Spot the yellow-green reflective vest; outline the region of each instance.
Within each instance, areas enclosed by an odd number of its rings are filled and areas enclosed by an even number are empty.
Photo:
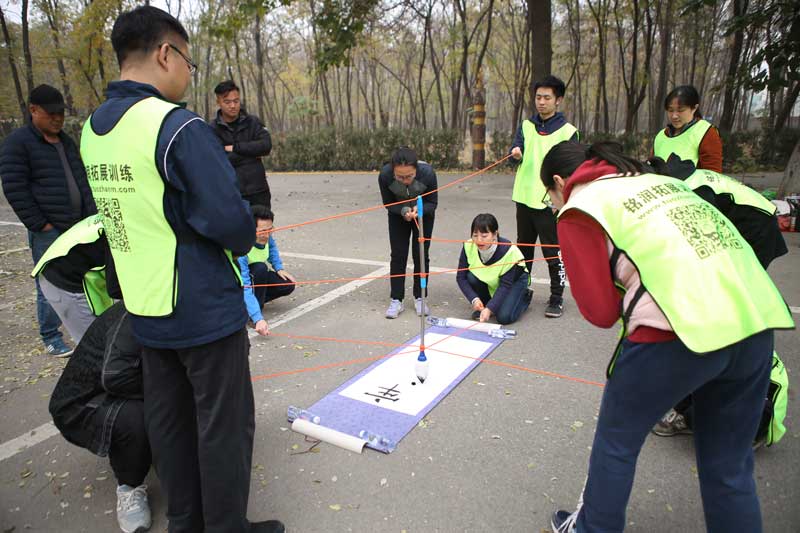
[[[259,263],[268,263],[269,251],[268,243],[264,248],[260,248],[256,246],[253,246],[247,255],[248,260],[248,264]]]
[[[519,263],[526,271],[528,270],[524,262],[524,256],[516,245],[507,246],[507,250],[503,257],[493,265],[485,266],[480,258],[478,248],[471,240],[464,244],[464,249],[469,267],[471,268],[470,272],[477,278],[488,286],[490,296],[493,297],[500,283],[500,278]],[[504,246],[502,243],[497,246]]]
[[[131,314],[149,317],[163,317],[171,315],[174,310],[178,293],[177,239],[164,214],[165,184],[157,169],[155,158],[160,130],[164,119],[179,105],[150,96],[131,106],[111,131],[103,135],[96,134],[91,127],[91,117],[85,122],[81,140],[81,153],[88,179],[99,213],[102,217],[115,265],[126,308]],[[235,274],[241,282],[241,278],[230,253],[227,249],[225,253]]]
[[[570,140],[577,130],[574,126],[568,123],[549,135],[543,135],[539,134],[534,124],[529,120],[524,120],[522,124],[522,130],[524,137],[524,149],[522,161],[516,173],[512,196],[514,202],[521,203],[533,209],[542,209],[548,205],[547,192],[541,180],[540,173],[542,162],[549,151],[560,142]]]
[[[735,179],[725,175],[710,170],[702,169],[698,169],[684,181],[693,191],[704,186],[711,188],[715,195],[730,195],[734,204],[745,206],[749,206],[764,212],[766,215],[774,215],[777,210],[776,206],[762,195]]]
[[[615,246],[627,255],[637,268],[643,286],[651,295],[668,320],[675,333],[688,348],[697,353],[706,353],[729,346],[764,330],[795,327],[791,315],[779,292],[749,246],[730,221],[715,208],[700,198],[682,181],[663,176],[647,174],[633,177],[609,177],[594,181],[573,195],[559,213],[559,217],[574,209],[584,212],[601,225]]]
[[[75,246],[96,242],[104,233],[101,217],[97,215],[92,215],[78,222],[57,238],[38,261],[31,273],[31,277],[37,278],[52,260],[66,256]],[[113,305],[114,301],[109,295],[106,287],[105,270],[105,265],[92,268],[83,275],[83,288],[86,299],[92,313],[97,317]]]
[[[708,121],[701,119],[677,135],[671,137],[667,136],[663,129],[655,136],[653,154],[666,162],[674,152],[681,160],[691,160],[696,166],[699,160],[699,146],[706,133],[713,126]]]

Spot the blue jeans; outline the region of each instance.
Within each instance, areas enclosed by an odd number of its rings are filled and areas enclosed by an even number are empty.
[[[59,329],[61,321],[56,313],[43,295],[37,278],[35,281],[37,296],[36,303],[40,337],[46,346],[62,339],[62,334]],[[28,231],[28,240],[31,251],[34,264],[38,262],[48,248],[58,237],[60,232],[56,228],[43,232],[34,232]]]
[[[690,352],[680,340],[658,343],[633,343],[625,340],[604,392],[590,459],[589,472],[584,493],[584,504],[578,518],[577,531],[581,533],[622,532],[626,522],[625,513],[633,482],[637,458],[646,437],[659,418],[681,399],[690,394],[694,397],[695,421],[694,437],[699,478],[707,531],[711,533],[737,532],[760,533],[762,529],[760,509],[753,477],[753,442],[763,410],[769,379],[774,338],[773,331],[765,331],[724,349],[701,356]]]
[[[530,303],[530,295],[527,289],[528,285],[528,275],[522,275],[513,283],[510,291],[502,302],[495,316],[498,323],[504,325],[510,324],[516,321],[520,316],[528,307]],[[467,279],[470,285],[480,298],[484,305],[488,304],[491,298],[487,284],[478,279],[472,272],[467,272]]]

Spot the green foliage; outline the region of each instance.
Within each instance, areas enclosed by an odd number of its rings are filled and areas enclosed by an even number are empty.
[[[378,4],[379,0],[323,0],[322,9],[316,13],[314,21],[321,35],[319,37],[321,44],[320,48],[316,53],[316,60],[318,68],[323,72],[332,67],[347,63],[350,49],[355,48],[362,33],[366,22]]]
[[[428,162],[438,169],[455,168],[459,167],[458,154],[462,140],[460,132],[452,130],[392,129],[364,130],[336,130],[327,128],[315,132],[279,134],[273,136],[273,151],[265,161],[267,168],[274,171],[351,170],[361,170],[376,171],[387,161],[395,148],[404,145],[410,146],[417,151],[419,158]]]

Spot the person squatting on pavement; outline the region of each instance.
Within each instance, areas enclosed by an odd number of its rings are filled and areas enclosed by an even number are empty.
[[[67,441],[101,457],[107,456],[117,481],[117,518],[120,529],[125,533],[144,531],[151,526],[151,516],[144,482],[152,463],[151,451],[145,429],[141,361],[141,347],[132,334],[129,317],[122,302],[115,304],[90,325],[63,371],[51,396],[49,410],[55,425]]]
[[[557,533],[578,532],[622,531],[639,452],[652,427],[666,411],[690,393],[695,397],[695,443],[699,479],[707,530],[716,533],[739,531],[758,533],[762,530],[760,508],[753,478],[753,443],[760,421],[769,380],[775,329],[794,328],[790,311],[754,253],[730,221],[678,179],[646,173],[643,164],[622,154],[620,145],[599,142],[590,147],[566,141],[554,147],[542,163],[541,178],[559,212],[558,232],[572,293],[583,316],[598,327],[611,328],[622,318],[623,335],[609,364],[584,490],[576,512],[556,511],[550,525]]]
[[[528,270],[521,251],[506,238],[500,237],[497,219],[490,213],[476,215],[471,225],[471,241],[464,243],[460,254],[456,278],[460,291],[471,304],[473,311],[471,319],[486,322],[494,315],[498,323],[506,325],[515,322],[530,304],[532,293],[528,289]]]
[[[244,286],[244,299],[250,319],[259,335],[267,335],[269,331],[267,323],[263,316],[262,310],[265,303],[290,294],[294,291],[296,281],[293,275],[284,269],[276,241],[271,234],[274,222],[274,214],[267,208],[258,204],[250,206],[256,225],[256,242],[251,250],[245,255],[238,258],[239,265]],[[257,286],[277,284],[276,286]]]
[[[81,141],[81,151],[94,197],[98,205],[134,335],[142,345],[145,424],[158,476],[165,491],[170,532],[279,532],[285,529],[279,521],[250,523],[247,518],[254,430],[254,401],[248,359],[247,317],[239,272],[232,255],[244,255],[255,242],[255,226],[247,203],[241,198],[234,171],[213,131],[200,117],[179,105],[197,67],[190,57],[187,32],[170,14],[151,6],[141,6],[118,15],[110,38],[120,66],[120,80],[108,84],[107,99],[85,123]]]

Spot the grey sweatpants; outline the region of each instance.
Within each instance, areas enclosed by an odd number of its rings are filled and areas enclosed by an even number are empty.
[[[56,287],[43,276],[39,276],[39,283],[43,294],[50,305],[55,311],[75,343],[79,342],[90,325],[96,318],[90,309],[84,293],[72,293]]]

